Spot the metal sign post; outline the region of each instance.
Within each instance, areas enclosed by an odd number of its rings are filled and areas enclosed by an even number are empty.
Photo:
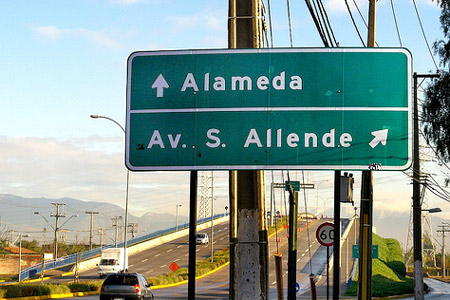
[[[316,238],[321,245],[326,246],[327,250],[327,263],[326,261],[327,266],[327,270],[326,274],[327,278],[327,300],[329,299],[329,247],[334,245],[334,224],[329,222],[325,222],[318,227],[316,231]]]

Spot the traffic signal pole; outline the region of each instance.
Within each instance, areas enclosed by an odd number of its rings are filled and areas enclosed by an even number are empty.
[[[230,299],[268,299],[268,242],[265,205],[264,171],[230,171],[230,265]],[[262,44],[261,0],[229,0],[229,15],[228,20],[229,48],[261,48]]]
[[[360,232],[360,242],[359,240],[360,258],[358,268],[359,273],[358,288],[358,300],[366,300],[371,299],[372,289],[372,246],[373,202],[373,176],[372,171],[362,171],[361,187]],[[368,36],[367,47],[375,47],[376,39],[376,0],[369,0],[369,13]]]

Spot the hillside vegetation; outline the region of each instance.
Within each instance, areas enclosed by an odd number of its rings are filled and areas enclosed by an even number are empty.
[[[402,251],[399,243],[397,240],[390,238],[383,238],[373,233],[373,245],[378,245],[378,259],[372,259],[372,296],[379,297],[414,293],[414,284],[413,279],[406,277],[406,268],[403,259]],[[358,271],[346,295],[351,296],[357,296],[358,276]]]

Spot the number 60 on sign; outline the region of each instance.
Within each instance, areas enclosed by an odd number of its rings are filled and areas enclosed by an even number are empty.
[[[329,222],[325,222],[318,227],[316,231],[316,237],[318,241],[321,245],[326,246],[328,247],[333,245],[334,243],[334,224]]]

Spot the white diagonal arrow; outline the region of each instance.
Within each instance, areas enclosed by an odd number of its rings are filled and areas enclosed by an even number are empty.
[[[374,139],[368,144],[373,148],[374,148],[380,143],[384,146],[386,145],[388,133],[388,129],[382,129],[384,130],[380,130],[371,132],[371,133],[374,137]]]
[[[159,74],[159,75],[155,81],[152,85],[152,89],[155,89],[156,87],[157,94],[156,92],[156,97],[163,97],[164,89],[165,88],[169,88],[169,86],[167,82],[162,75],[163,74]]]

